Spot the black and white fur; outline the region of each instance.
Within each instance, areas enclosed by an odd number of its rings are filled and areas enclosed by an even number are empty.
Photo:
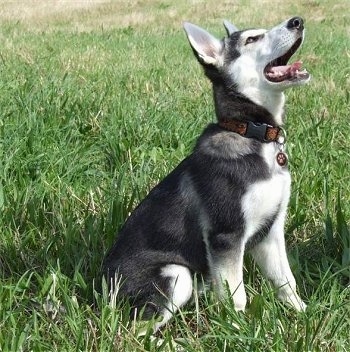
[[[265,143],[228,131],[214,123],[208,125],[199,138],[192,153],[155,187],[131,214],[118,235],[115,243],[106,256],[103,265],[103,271],[112,292],[117,293],[117,297],[128,299],[132,306],[143,313],[143,319],[157,314],[163,318],[154,326],[155,330],[165,324],[177,310],[188,302],[192,295],[194,274],[200,275],[215,288],[220,298],[225,295],[225,287],[229,288],[236,310],[244,310],[247,302],[243,281],[243,256],[247,250],[257,262],[265,276],[272,281],[278,291],[278,297],[292,305],[296,310],[304,310],[306,306],[296,292],[296,284],[287,259],[284,236],[284,224],[290,192],[291,177],[286,167],[282,167],[275,161],[279,148],[277,142]],[[190,23],[185,23],[184,27],[193,51],[212,83],[216,113],[218,121],[231,118],[266,123],[275,127],[283,124],[284,89],[305,83],[310,79],[306,71],[294,73],[293,77],[278,81],[270,81],[266,75],[266,66],[292,49],[297,41],[302,42],[304,29],[302,18],[294,17],[269,30],[255,29],[239,31],[230,23],[224,22],[229,37],[219,40],[204,30]]]

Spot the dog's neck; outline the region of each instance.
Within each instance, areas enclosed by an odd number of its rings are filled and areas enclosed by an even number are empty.
[[[274,92],[262,93],[255,89],[248,89],[241,93],[236,91],[233,87],[231,90],[220,84],[213,84],[213,90],[216,114],[219,121],[225,119],[236,119],[240,120],[265,123],[274,126],[281,126],[283,123],[284,104],[285,98],[283,92]]]
[[[249,88],[241,93],[248,97],[255,103],[264,107],[268,111],[270,112],[273,117],[275,121],[275,125],[280,126],[283,124],[284,107],[285,101],[285,96],[283,92],[278,91],[266,90],[262,89],[260,90],[255,88],[251,89]]]

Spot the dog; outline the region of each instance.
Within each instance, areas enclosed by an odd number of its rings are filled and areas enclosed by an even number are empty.
[[[296,292],[296,283],[288,262],[285,246],[284,225],[290,193],[291,178],[287,166],[287,155],[284,149],[285,138],[282,126],[284,117],[285,89],[307,83],[311,77],[299,61],[289,64],[289,60],[304,41],[304,20],[294,16],[269,30],[259,29],[238,30],[231,22],[223,21],[228,35],[222,41],[196,25],[185,22],[184,28],[192,50],[212,84],[217,123],[209,124],[198,139],[192,153],[158,184],[150,192],[131,214],[117,236],[116,242],[106,255],[103,264],[103,273],[112,294],[129,301],[133,311],[141,312],[142,320],[157,316],[154,331],[166,324],[176,311],[190,300],[193,293],[195,275],[200,275],[206,283],[211,284],[220,299],[231,295],[236,310],[244,310],[247,300],[243,282],[243,259],[245,252],[249,252],[260,267],[265,277],[272,281],[278,292],[278,297],[301,312],[307,307]]]

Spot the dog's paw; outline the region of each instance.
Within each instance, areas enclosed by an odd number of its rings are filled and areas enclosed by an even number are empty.
[[[307,305],[303,302],[299,296],[295,294],[290,297],[289,296],[288,303],[289,303],[294,307],[296,311],[300,312],[304,312],[306,309]]]
[[[301,300],[298,302],[299,308],[300,309],[296,308],[299,312],[300,311],[305,312],[307,307],[307,305]]]
[[[291,295],[287,296],[283,295],[279,295],[279,299],[283,301],[294,308],[295,310],[299,312],[303,312],[306,310],[307,306],[298,295],[299,294],[293,293]]]
[[[234,301],[234,307],[236,312],[243,312],[245,311],[246,303],[247,302],[238,302]]]

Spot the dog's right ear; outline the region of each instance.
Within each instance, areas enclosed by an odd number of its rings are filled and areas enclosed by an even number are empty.
[[[209,33],[203,29],[193,24],[186,22],[185,21],[183,25],[189,41],[192,48],[199,61],[202,63],[216,66],[220,66],[222,63],[222,55],[224,47],[223,42],[213,36]]]
[[[224,20],[223,23],[226,30],[228,36],[229,36],[235,32],[239,31],[237,27],[228,21],[226,20]]]

